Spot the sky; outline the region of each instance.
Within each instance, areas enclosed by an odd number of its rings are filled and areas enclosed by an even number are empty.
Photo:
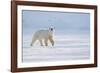
[[[72,34],[76,33],[74,34],[78,33],[80,34],[84,33],[88,33],[89,35],[90,29],[90,15],[89,13],[85,13],[71,12],[61,12],[51,11],[47,11],[31,10],[23,10],[22,13],[22,17],[23,31],[23,35],[26,35],[31,34],[38,30],[43,29],[48,29],[49,27],[53,27],[55,31],[55,34],[63,34],[61,35],[67,34],[71,34],[72,32]]]

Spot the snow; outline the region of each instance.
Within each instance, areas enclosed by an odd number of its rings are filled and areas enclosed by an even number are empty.
[[[27,36],[23,38],[23,56],[22,54],[23,58],[23,62],[39,62],[44,61],[42,62],[49,61],[54,61],[69,60],[79,60],[86,59],[90,59],[90,43],[89,36],[84,35],[76,36],[69,35],[67,36],[58,36],[54,37],[55,41],[55,45],[53,47],[50,43],[49,41],[49,46],[40,46],[40,44],[37,40],[33,46],[30,46],[31,41],[32,37],[31,36]]]

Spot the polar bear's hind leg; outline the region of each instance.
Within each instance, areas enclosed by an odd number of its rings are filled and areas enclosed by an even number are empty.
[[[37,39],[33,37],[32,39],[31,46],[33,46],[33,45]]]

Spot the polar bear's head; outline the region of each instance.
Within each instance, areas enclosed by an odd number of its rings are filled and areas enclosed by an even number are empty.
[[[49,31],[52,35],[53,33],[54,28],[53,30],[53,28],[49,28]]]

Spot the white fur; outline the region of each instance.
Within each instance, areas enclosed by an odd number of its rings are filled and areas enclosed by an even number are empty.
[[[40,40],[39,41],[41,45],[42,47],[43,45],[42,39],[43,41],[44,39],[45,46],[48,46],[48,39],[50,41],[52,45],[54,45],[53,36],[53,30],[49,30],[51,29],[47,30],[39,30],[36,32],[35,33],[32,39],[31,47],[33,45],[36,40]]]

